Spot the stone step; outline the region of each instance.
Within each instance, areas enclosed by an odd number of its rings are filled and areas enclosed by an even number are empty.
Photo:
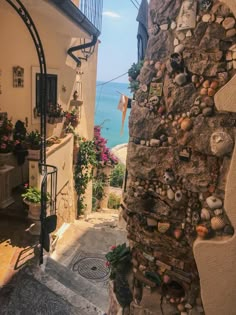
[[[73,314],[84,315],[105,315],[103,314],[105,313],[92,303],[77,293],[76,293],[59,281],[52,276],[47,272],[46,273],[45,265],[41,268],[34,269],[33,276],[38,282],[47,287],[50,291],[54,293],[63,300],[70,306],[73,311]]]
[[[75,295],[88,301],[91,305],[90,310],[95,307],[97,312],[96,314],[104,314],[108,307],[108,301],[106,289],[104,289],[97,287],[92,283],[78,274],[71,271],[66,267],[49,257],[45,259],[44,267],[45,273],[51,276],[65,287],[71,291],[75,293]],[[89,314],[91,313],[86,313]]]

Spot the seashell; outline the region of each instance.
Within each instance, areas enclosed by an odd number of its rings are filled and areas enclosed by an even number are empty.
[[[160,106],[158,110],[158,113],[161,115],[165,112],[166,108],[164,106]]]
[[[143,92],[147,92],[148,88],[147,85],[143,84],[141,87],[141,89]]]
[[[158,231],[163,234],[167,232],[170,227],[170,223],[166,222],[165,223],[163,222],[158,222]]]
[[[187,81],[187,78],[185,74],[183,73],[181,73],[175,76],[175,83],[179,85],[180,86],[184,85]]]
[[[225,36],[227,37],[225,38],[229,38],[235,36],[236,32],[236,29],[232,28],[234,29],[231,29],[227,31]]]
[[[160,144],[160,140],[158,139],[151,139],[150,142],[150,146],[154,147],[155,146],[159,146]]]
[[[204,207],[201,211],[201,219],[207,221],[205,220],[210,220],[211,215],[210,214],[209,210],[205,208]]]
[[[231,225],[227,224],[224,228],[224,232],[223,230],[224,234],[229,235],[233,235],[234,233],[234,229]]]
[[[156,96],[154,96],[150,98],[149,101],[150,102],[154,104],[157,104],[159,102],[159,98]]]
[[[206,202],[209,207],[209,208],[213,210],[221,208],[223,204],[221,200],[221,199],[218,198],[214,196],[211,196],[207,198],[206,201]]]
[[[215,95],[216,91],[215,89],[211,88],[209,88],[208,91],[208,96],[212,96],[211,97]]]
[[[202,88],[200,91],[200,94],[203,95],[207,95],[208,90],[206,88]]]
[[[193,125],[193,123],[191,119],[189,118],[185,118],[181,123],[181,129],[185,131],[187,131],[191,129]]]
[[[147,218],[147,225],[150,227],[156,227],[157,225],[157,221],[156,220],[151,218]]]
[[[168,189],[167,192],[167,196],[169,200],[173,200],[175,198],[175,194],[172,189]]]
[[[181,312],[185,311],[185,308],[183,304],[178,304],[177,307],[177,309]]]
[[[201,238],[206,238],[209,232],[208,228],[206,226],[202,225],[198,225],[196,228],[197,235]]]
[[[193,75],[192,78],[192,82],[195,83],[199,82],[199,79],[197,75]]]
[[[218,216],[214,217],[211,220],[211,226],[213,230],[220,230],[224,228],[226,224],[226,223],[222,217]]]
[[[175,178],[174,174],[172,170],[166,170],[163,176],[163,178],[166,184],[170,184],[174,183],[175,179]]]
[[[214,81],[210,84],[210,88],[215,89],[217,89],[219,85],[220,84],[216,81]]]
[[[213,115],[214,111],[212,107],[205,107],[202,111],[202,113],[204,117],[208,117]]]
[[[226,30],[232,29],[234,27],[235,23],[235,19],[232,17],[226,17],[222,23],[222,25],[225,29]]]
[[[193,225],[197,225],[200,220],[200,217],[198,212],[196,211],[195,210],[192,214],[192,223]]]
[[[176,202],[180,202],[182,200],[183,196],[182,192],[180,191],[182,190],[177,190],[175,193],[175,200]]]
[[[211,15],[209,14],[204,14],[202,17],[202,21],[206,23],[208,23],[211,19]]]
[[[207,80],[203,82],[203,87],[205,88],[209,88],[210,86],[210,82],[211,81]]]
[[[200,108],[199,107],[195,105],[195,106],[192,107],[190,111],[190,116],[198,116],[201,112]]]
[[[219,157],[223,156],[232,151],[234,144],[233,140],[229,134],[223,131],[216,131],[211,135],[210,142],[211,152],[215,155]]]
[[[174,237],[178,240],[182,237],[183,233],[184,232],[180,229],[175,229],[173,232]]]
[[[215,211],[214,209],[214,214],[217,216],[221,215],[222,213],[223,215],[223,210],[221,209],[216,209]]]

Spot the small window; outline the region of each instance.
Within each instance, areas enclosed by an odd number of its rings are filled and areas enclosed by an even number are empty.
[[[57,90],[58,76],[55,74],[47,74],[47,104],[51,104],[56,105],[57,103]],[[36,73],[36,105],[37,113],[40,114],[40,90],[41,84],[40,77],[40,73]]]

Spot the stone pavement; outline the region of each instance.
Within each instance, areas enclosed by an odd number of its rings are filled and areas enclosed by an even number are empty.
[[[34,246],[38,241],[38,239],[30,235],[25,231],[29,225],[28,221],[23,221],[13,218],[2,216],[0,218],[0,287],[4,285],[27,261],[31,260],[34,256]]]
[[[118,212],[109,211],[104,213],[94,213],[85,219],[77,221],[70,225],[58,241],[55,252],[50,257],[46,258],[44,265],[39,268],[33,259],[34,263],[24,267],[16,274],[12,274],[7,283],[0,291],[0,315],[44,315],[53,314],[103,315],[108,308],[108,290],[107,286],[109,274],[105,267],[105,260],[104,256],[113,244],[115,245],[126,241],[126,232],[118,227],[117,223],[118,217]]]

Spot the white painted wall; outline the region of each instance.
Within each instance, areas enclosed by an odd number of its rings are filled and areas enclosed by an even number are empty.
[[[27,116],[30,130],[39,128],[39,121],[33,120],[33,108],[31,98],[32,94],[32,67],[38,66],[38,61],[35,48],[29,32],[23,22],[17,14],[6,1],[0,1],[0,38],[2,43],[0,53],[0,68],[2,71],[2,94],[0,94],[0,111],[7,111],[9,116],[15,122],[19,119],[24,121]],[[76,74],[76,67],[75,63],[67,54],[67,50],[74,44],[80,44],[79,38],[90,38],[87,34],[72,22],[57,9],[46,1],[23,0],[37,28],[42,41],[46,57],[47,68],[52,68],[57,70],[59,74],[58,91],[58,101],[66,111],[68,107],[73,94]],[[93,134],[93,130],[96,76],[97,58],[97,48],[95,52],[88,61],[82,61],[82,66],[81,70],[85,73],[82,77],[83,85],[84,104],[82,110],[82,116],[81,125],[78,129],[81,135],[87,138],[91,138]],[[25,69],[24,82],[24,88],[13,88],[12,81],[12,67],[19,65]],[[65,85],[66,91],[61,88]]]

